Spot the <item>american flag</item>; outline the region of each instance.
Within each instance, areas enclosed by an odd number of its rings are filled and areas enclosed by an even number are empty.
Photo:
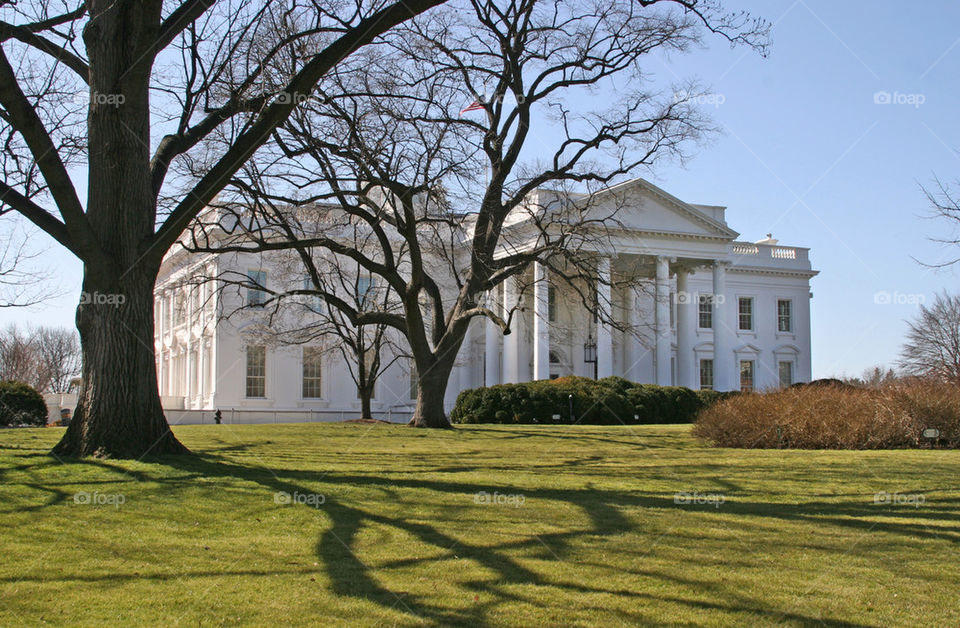
[[[479,98],[475,100],[461,111],[460,114],[461,115],[467,112],[479,110],[482,110],[484,107]]]

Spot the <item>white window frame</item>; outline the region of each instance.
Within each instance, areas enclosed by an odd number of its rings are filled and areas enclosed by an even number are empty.
[[[738,332],[753,332],[756,328],[755,314],[756,310],[755,306],[756,300],[754,296],[747,295],[737,296],[737,328]],[[743,302],[749,303],[749,311],[747,315],[749,316],[749,327],[743,327],[742,325],[744,313],[742,311],[741,306]]]
[[[795,315],[794,300],[791,298],[778,297],[776,301],[776,329],[778,334],[795,334]],[[783,301],[789,304],[789,313],[787,318],[789,325],[789,329],[781,329],[781,320],[780,305]]]
[[[262,307],[267,299],[267,295],[266,291],[254,288],[248,286],[245,299],[245,305],[252,307]],[[267,288],[267,271],[260,269],[247,269],[247,281]]]
[[[699,293],[697,300],[697,323],[698,329],[702,330],[713,329],[714,325],[713,304],[713,295],[711,294]],[[702,326],[703,315],[709,315],[710,319],[710,326]],[[709,306],[709,311],[704,311],[703,307],[705,304]]]
[[[698,370],[699,390],[715,390],[715,363],[713,358],[699,358]],[[704,384],[705,377],[704,366],[709,363],[709,384]]]
[[[741,392],[752,392],[756,391],[757,360],[752,358],[738,360],[739,388]],[[744,386],[744,364],[750,364],[750,384],[748,388]]]
[[[249,399],[264,399],[268,398],[267,391],[267,366],[268,362],[267,351],[265,345],[247,345],[245,349],[245,379],[244,398]],[[250,359],[251,349],[257,349],[261,350],[263,355],[262,368],[262,375],[251,375],[251,366]],[[262,383],[263,395],[250,395],[251,385],[251,378],[262,379]]]
[[[778,359],[777,362],[778,382],[781,388],[785,388],[793,385],[796,381],[796,364],[795,360],[789,359],[788,360]],[[790,380],[788,383],[784,383],[781,369],[784,364],[790,367]]]
[[[314,345],[306,345],[302,347],[301,356],[301,398],[307,400],[324,399],[323,388],[324,376],[323,353],[322,348]],[[318,374],[307,375],[307,356],[308,350],[317,359],[319,363],[317,366]],[[311,386],[315,386],[316,395],[307,395],[308,379]]]

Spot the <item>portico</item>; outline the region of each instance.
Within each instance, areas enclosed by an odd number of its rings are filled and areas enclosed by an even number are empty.
[[[603,378],[614,374],[638,382],[727,390],[783,384],[777,374],[789,371],[797,378],[809,378],[808,358],[803,365],[782,367],[775,353],[782,339],[797,340],[797,332],[777,329],[777,309],[781,301],[797,302],[808,322],[809,279],[817,273],[810,268],[806,249],[779,246],[772,238],[755,243],[736,241],[737,233],[726,226],[723,207],[689,205],[641,179],[616,190],[613,202],[621,203],[622,226],[611,240],[609,250],[596,249],[593,279],[589,288],[599,306],[589,311],[563,278],[553,279],[546,263],[536,262],[526,276],[505,283],[497,294],[503,315],[514,314],[510,334],[502,337],[502,353],[498,356],[500,335],[496,326],[488,322],[485,343],[486,384],[513,383],[571,375]],[[809,354],[809,336],[801,340]]]

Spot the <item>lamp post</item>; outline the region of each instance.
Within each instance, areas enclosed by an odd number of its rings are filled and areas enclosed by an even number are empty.
[[[592,333],[588,336],[588,340],[584,345],[584,363],[593,363],[594,375],[594,379],[597,379],[598,372],[597,371],[598,366],[597,363],[597,345],[592,337]]]
[[[570,423],[573,424],[575,423],[575,419],[573,407],[573,395],[569,393],[568,397],[569,409]]]

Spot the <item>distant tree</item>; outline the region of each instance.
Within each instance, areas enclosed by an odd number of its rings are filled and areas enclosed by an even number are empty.
[[[895,382],[899,378],[895,370],[891,368],[885,368],[881,365],[876,365],[865,370],[860,377],[847,377],[841,378],[841,382],[857,386],[874,387],[878,387]]]
[[[80,349],[78,336],[75,331],[66,328],[40,327],[23,331],[15,325],[11,325],[0,332],[0,380],[10,380],[23,382],[41,392],[66,393],[80,371]]]
[[[941,234],[930,238],[932,241],[954,248],[960,247],[960,195],[947,184],[936,178],[933,188],[924,187],[923,190],[930,204],[929,217],[947,224],[950,228],[948,233]],[[945,261],[934,263],[923,263],[927,266],[940,267],[952,266],[960,262],[960,256],[949,258]],[[960,187],[960,179],[955,183],[955,187]]]
[[[44,378],[41,372],[36,346],[29,332],[25,332],[15,325],[8,325],[0,334],[0,380],[22,382],[42,391]]]
[[[898,366],[909,375],[931,377],[960,385],[960,295],[951,296],[944,293],[936,296],[934,303],[930,306],[920,305],[920,310],[915,320],[909,323],[909,330],[898,361]]]
[[[32,334],[40,367],[45,379],[45,385],[38,390],[54,393],[64,393],[68,392],[81,371],[81,352],[78,333],[72,329],[56,327],[39,327]]]

